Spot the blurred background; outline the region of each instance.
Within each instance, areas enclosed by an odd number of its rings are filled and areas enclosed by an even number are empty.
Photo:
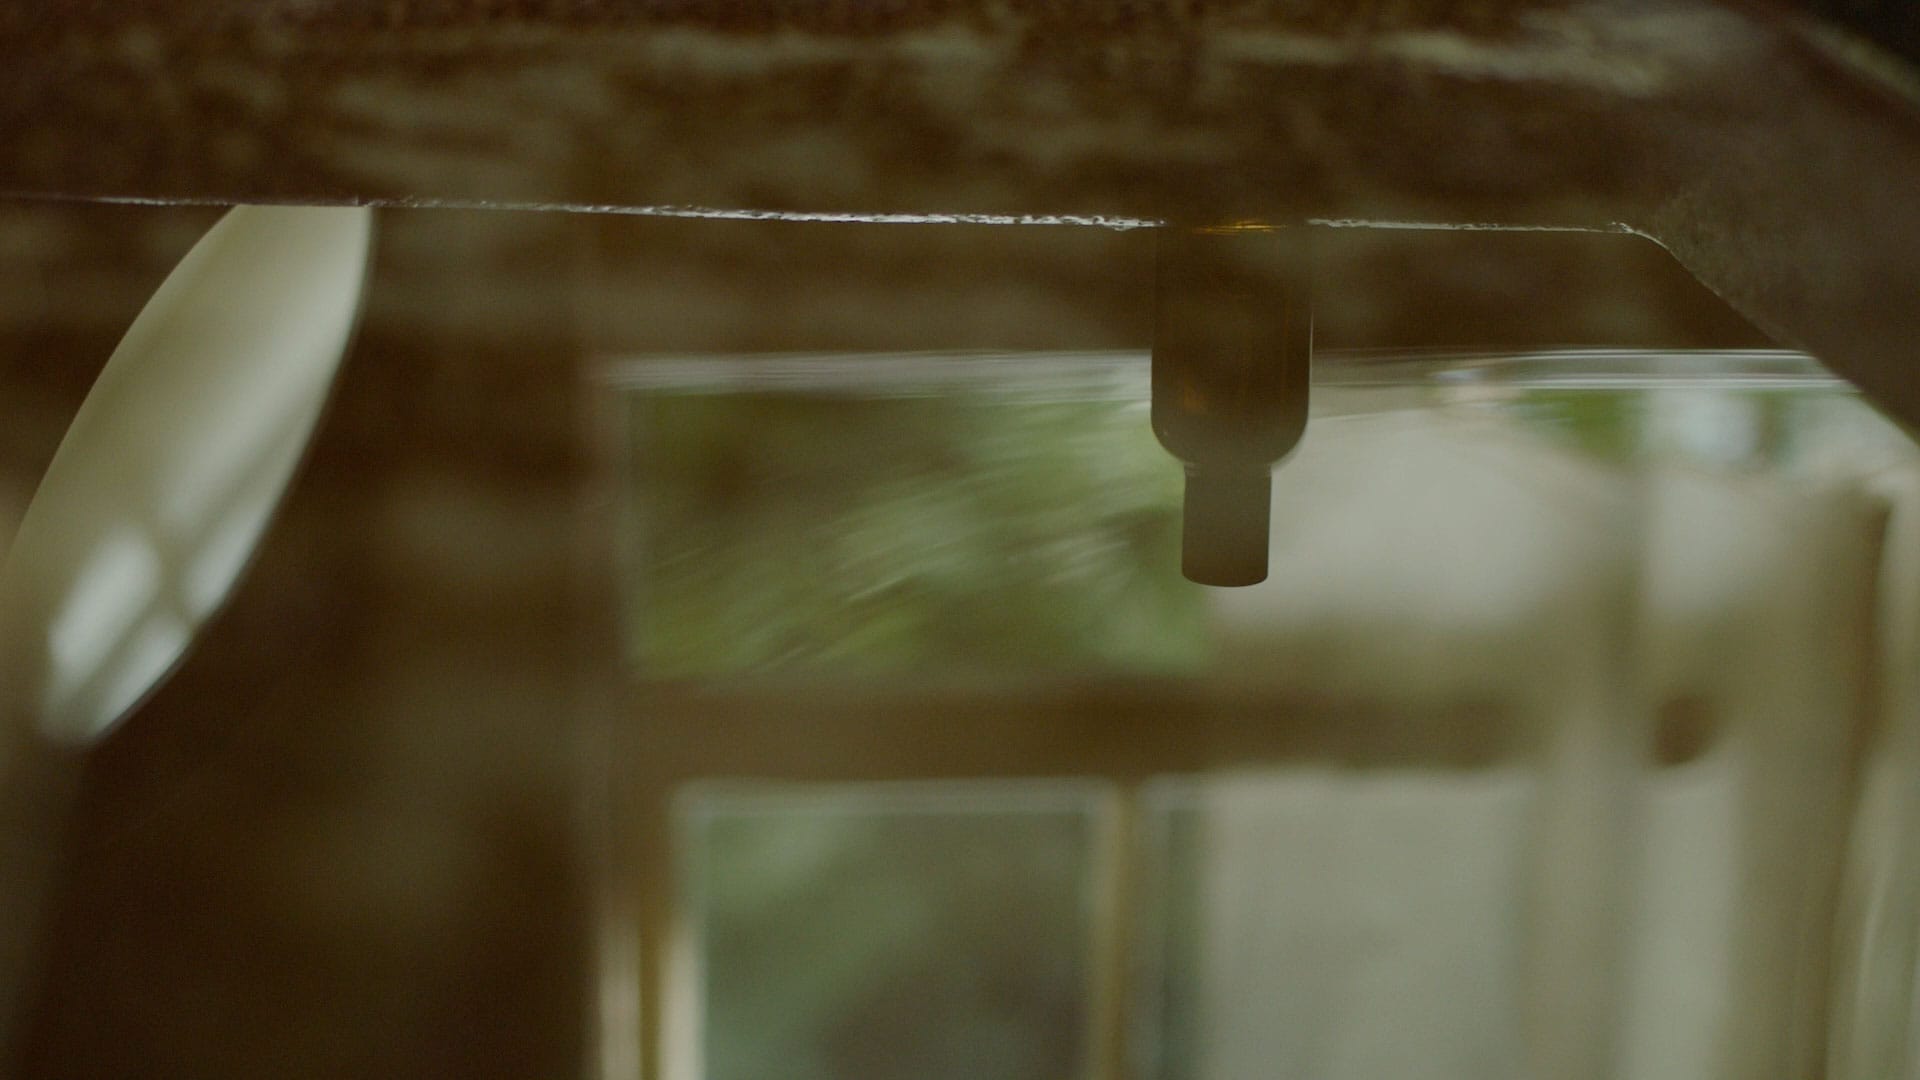
[[[1152,236],[1097,228],[700,221],[557,213],[385,210],[361,328],[306,466],[251,575],[179,675],[90,757],[38,998],[13,1075],[38,1078],[622,1075],[643,1053],[645,982],[671,998],[661,1036],[672,1076],[748,1077],[1664,1077],[1808,1075],[1862,1009],[1904,1039],[1904,996],[1842,991],[1904,974],[1905,849],[1869,841],[1908,819],[1876,768],[1904,761],[1897,611],[1913,454],[1903,435],[1811,365],[1762,353],[1768,342],[1644,239],[1606,234],[1318,230],[1316,333],[1327,366],[1411,373],[1325,392],[1305,446],[1276,474],[1273,579],[1245,592],[1207,591],[1178,577],[1180,469],[1147,430],[1144,357],[1152,335]],[[146,298],[217,213],[208,209],[0,202],[0,536],[24,505],[95,373]],[[1474,357],[1581,346],[1693,355],[1599,389],[1540,376],[1626,363],[1580,354],[1459,379]],[[1864,1056],[1829,1075],[1880,1076]],[[1742,381],[1757,362],[1792,378]]]

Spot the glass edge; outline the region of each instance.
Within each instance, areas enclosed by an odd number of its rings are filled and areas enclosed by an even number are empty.
[[[967,351],[685,354],[621,354],[602,356],[595,366],[601,384],[619,391],[656,394],[776,393],[877,398],[1003,392],[1038,401],[1057,393],[1059,400],[1143,401],[1151,355],[1145,350],[1005,352]],[[1316,354],[1312,381],[1318,388],[1477,387],[1571,391],[1629,391],[1663,389],[1705,389],[1749,391],[1851,391],[1853,387],[1804,352],[1782,349],[1701,350],[1569,348],[1517,351],[1325,350]]]

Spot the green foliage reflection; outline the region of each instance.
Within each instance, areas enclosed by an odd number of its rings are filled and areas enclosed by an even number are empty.
[[[1180,469],[1153,441],[1143,405],[1109,401],[1033,401],[1002,394],[883,398],[774,393],[659,394],[636,398],[633,408],[639,586],[632,595],[633,659],[649,677],[690,677],[776,671],[829,672],[837,676],[1125,668],[1186,671],[1203,658],[1203,593],[1178,576]]]

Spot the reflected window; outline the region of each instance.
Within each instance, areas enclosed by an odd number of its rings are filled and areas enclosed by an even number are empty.
[[[682,899],[695,927],[702,1073],[708,1080],[840,1080],[1052,1080],[1085,1075],[1098,824],[1108,798],[1098,786],[1072,783],[857,785],[822,788],[694,788],[679,801]]]
[[[863,380],[845,359],[642,364],[626,369],[637,390],[631,399],[635,565],[631,650],[637,670],[662,678],[781,673],[830,673],[836,676],[1004,676],[1010,671],[1126,669],[1175,672],[1194,670],[1204,653],[1204,598],[1179,577],[1181,477],[1148,428],[1143,367],[1046,356],[1010,367],[931,357],[889,361]]]
[[[1178,578],[1180,473],[1147,426],[1145,355],[745,360],[632,366],[633,668],[647,704],[649,798],[672,797],[674,903],[694,961],[670,986],[697,1019],[671,1078],[860,1077],[1417,1080],[1768,1075],[1828,1006],[1814,977],[1830,909],[1874,673],[1859,661],[1883,643],[1831,631],[1876,625],[1880,589],[1908,580],[1916,502],[1912,443],[1804,357],[1783,353],[1356,358],[1326,366],[1306,442],[1276,476],[1271,579],[1249,590],[1205,591]]]

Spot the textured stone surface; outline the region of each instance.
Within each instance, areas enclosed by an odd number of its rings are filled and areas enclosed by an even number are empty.
[[[1664,243],[1701,279],[1783,340],[1815,350],[1908,419],[1920,418],[1920,382],[1909,377],[1908,343],[1920,335],[1915,289],[1920,213],[1909,196],[1920,173],[1920,92],[1900,64],[1787,11],[1712,0],[1309,3],[1051,0],[796,4],[588,0],[146,3],[17,7],[0,17],[0,45],[13,60],[0,75],[0,192],[217,201],[368,201],[854,214],[1110,215],[1136,219],[1327,218],[1641,229]]]
[[[1659,170],[1696,117],[1729,103],[1749,121],[1760,103],[1713,101],[1715,79],[1784,58],[1780,37],[1698,0],[1670,0],[1654,8],[1547,3],[1433,4],[945,3],[760,5],[727,3],[299,4],[130,6],[89,14],[15,15],[15,55],[39,57],[9,74],[3,125],[15,147],[0,184],[16,191],[214,198],[379,198],[864,212],[1099,213],[1133,216],[1312,215],[1608,225],[1659,192]]]

